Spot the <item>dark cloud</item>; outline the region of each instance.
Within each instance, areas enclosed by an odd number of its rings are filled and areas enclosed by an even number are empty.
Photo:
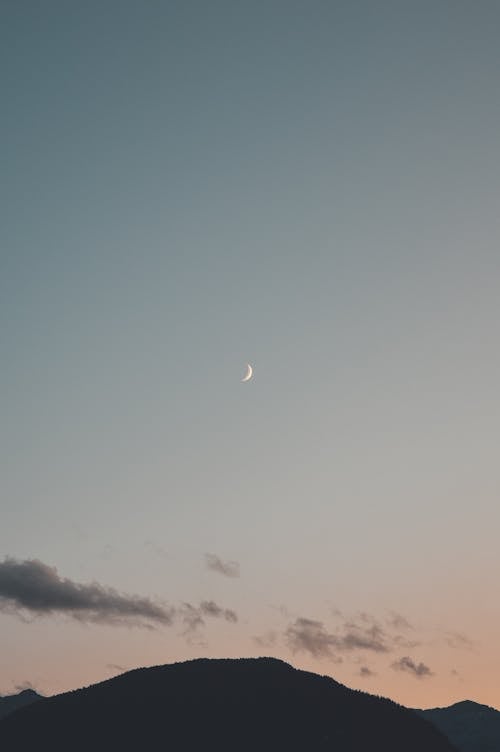
[[[391,648],[390,639],[376,622],[370,623],[369,619],[362,615],[361,624],[353,621],[346,622],[334,632],[328,632],[322,622],[305,618],[298,618],[288,628],[285,633],[286,642],[293,652],[305,651],[317,658],[324,657],[332,659],[339,659],[339,654],[357,651],[369,651],[379,653],[388,653]]]
[[[236,612],[230,609],[224,609],[219,606],[213,601],[202,601],[199,608],[203,615],[216,618],[222,618],[229,622],[236,623],[238,619]]]
[[[157,624],[170,625],[176,620],[180,619],[184,627],[182,634],[190,640],[197,639],[201,630],[205,627],[206,619],[219,619],[235,624],[238,620],[237,613],[231,609],[221,607],[214,600],[206,600],[195,606],[186,602],[177,608],[164,606],[148,598],[123,594],[97,583],[81,584],[59,576],[57,570],[37,560],[18,561],[7,557],[0,565],[0,611],[14,613],[24,620],[42,615],[65,614],[79,621],[134,625],[152,629]],[[125,670],[120,666],[111,664],[107,667],[113,670]]]
[[[181,608],[181,617],[185,628],[182,634],[186,636],[194,635],[198,630],[206,625],[199,609],[189,603],[184,603]]]
[[[402,630],[413,630],[414,628],[412,624],[402,615],[395,611],[391,611],[388,619],[387,620],[388,625],[395,629]]]
[[[212,553],[205,553],[205,562],[208,569],[230,578],[236,578],[240,576],[240,566],[238,562],[234,561],[224,561],[216,555]]]
[[[379,653],[384,653],[389,652],[388,638],[380,626],[375,623],[368,626],[361,626],[354,623],[350,622],[344,625],[344,632],[340,637],[339,647],[343,650],[368,650]]]
[[[428,666],[421,662],[417,665],[410,657],[406,656],[394,662],[391,666],[394,670],[403,671],[411,674],[417,678],[422,678],[432,676],[433,673]]]
[[[415,647],[418,643],[410,640],[383,627],[381,623],[372,615],[366,612],[360,612],[355,616],[344,622],[342,639],[345,649],[364,649],[381,653],[385,653],[399,647]],[[409,630],[413,628],[405,618],[396,612],[390,612],[390,618],[386,620],[386,624],[394,629],[404,629]]]
[[[322,622],[301,617],[296,619],[294,623],[289,626],[285,634],[286,641],[293,652],[303,651],[309,653],[316,658],[326,658],[336,659],[335,651],[338,646],[338,636],[327,632]]]
[[[194,639],[206,625],[205,618],[211,618],[222,619],[233,624],[238,621],[238,616],[234,610],[222,608],[212,600],[210,601],[202,601],[197,607],[189,603],[183,603],[180,612],[184,627],[182,634],[190,640]]]
[[[56,568],[49,566],[38,560],[19,561],[12,558],[6,558],[0,565],[0,610],[20,613],[27,612],[34,615],[62,613],[81,621],[148,626],[152,623],[171,625],[176,611],[170,607],[165,607],[145,597],[122,594],[113,589],[97,583],[81,584],[59,576]]]
[[[370,654],[399,654],[413,651],[424,644],[414,626],[399,611],[389,610],[379,619],[368,612],[358,611],[349,615],[332,606],[331,613],[331,624],[315,619],[293,616],[288,618],[288,625],[280,636],[293,653],[304,652],[317,659],[326,659],[340,662],[344,659],[366,667]],[[433,672],[423,663],[416,663],[406,655],[391,665],[393,669],[407,672],[419,678],[432,676]],[[441,636],[451,648],[473,650],[476,646],[469,638],[460,632],[448,631]],[[254,638],[255,643],[264,647],[269,646],[264,637]],[[369,676],[363,670],[360,675]]]
[[[410,640],[406,638],[401,635],[396,635],[393,640],[395,647],[402,649],[413,649],[421,645],[420,641],[414,640]]]
[[[364,678],[368,678],[376,675],[376,673],[372,671],[369,667],[365,666],[361,666],[359,671],[359,675]]]

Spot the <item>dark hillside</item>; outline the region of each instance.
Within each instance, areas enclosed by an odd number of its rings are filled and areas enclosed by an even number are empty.
[[[448,707],[416,711],[423,717],[430,721],[445,734],[456,746],[460,752],[500,752],[500,712],[490,707],[470,701],[463,701]]]
[[[50,698],[15,713],[0,722],[0,748],[26,752],[37,749],[55,752],[98,752],[150,750],[173,750],[180,752],[197,752],[201,749],[223,752],[314,752],[318,751],[341,752],[456,752],[446,738],[429,723],[413,712],[389,701],[351,690],[329,678],[297,670],[279,660],[263,658],[232,660],[201,660],[135,670],[93,686]]]
[[[0,719],[8,715],[19,708],[26,706],[43,698],[42,696],[32,689],[27,689],[18,693],[18,694],[0,697]]]

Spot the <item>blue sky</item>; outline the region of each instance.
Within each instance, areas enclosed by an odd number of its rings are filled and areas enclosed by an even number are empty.
[[[177,628],[144,635],[142,631],[77,623],[56,612],[20,625],[17,613],[0,613],[12,649],[2,662],[3,689],[29,679],[50,692],[102,678],[106,663],[130,665],[207,655],[255,653],[255,635],[282,634],[297,617],[329,624],[334,608],[383,620],[391,609],[403,613],[421,635],[410,657],[432,667],[434,676],[421,681],[390,669],[391,658],[357,652],[337,665],[277,639],[268,648],[293,661],[405,702],[444,704],[457,695],[500,705],[493,683],[500,661],[496,642],[500,613],[490,596],[496,586],[498,513],[499,253],[499,8],[491,2],[109,2],[4,3],[1,14],[2,96],[2,199],[0,300],[2,517],[0,551],[20,561],[38,559],[76,583],[92,582],[176,604],[212,599],[239,612],[238,625],[216,623],[202,646],[187,642]],[[241,578],[230,579],[206,569],[206,552],[240,563]],[[462,632],[476,647],[447,654],[437,634]],[[356,677],[360,663],[374,661],[371,684]],[[84,666],[73,657],[84,643],[91,657]],[[241,385],[247,361],[255,368],[252,381]],[[21,669],[12,656],[22,649],[30,658]]]

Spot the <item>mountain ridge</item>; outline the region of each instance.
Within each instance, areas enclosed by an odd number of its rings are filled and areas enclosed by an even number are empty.
[[[94,685],[44,699],[4,718],[0,723],[0,747],[28,752],[34,747],[59,752],[70,748],[75,752],[91,749],[96,752],[112,749],[131,750],[155,748],[164,741],[165,747],[190,752],[204,747],[222,752],[276,751],[345,752],[382,749],[386,752],[456,752],[456,748],[430,723],[412,711],[389,700],[348,688],[329,677],[299,670],[275,658],[247,658],[243,659],[202,659],[131,670]]]
[[[431,708],[426,710],[416,710],[417,714],[432,723],[447,736],[460,752],[500,752],[500,712],[492,707],[469,700],[463,700],[446,707]]]
[[[0,720],[18,709],[26,706],[43,698],[44,697],[34,690],[29,688],[20,691],[19,693],[12,695],[0,696]]]

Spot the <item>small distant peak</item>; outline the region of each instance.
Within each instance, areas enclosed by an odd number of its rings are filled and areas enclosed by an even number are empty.
[[[19,692],[19,696],[26,697],[41,697],[41,695],[36,691],[31,688],[27,688]]]
[[[444,706],[429,708],[425,710],[419,710],[420,713],[449,713],[470,714],[474,714],[487,712],[498,713],[499,711],[492,707],[469,700],[463,700],[448,706]]]
[[[448,708],[462,712],[473,713],[486,710],[495,710],[489,706],[482,704],[469,700],[463,700],[455,703]]]

